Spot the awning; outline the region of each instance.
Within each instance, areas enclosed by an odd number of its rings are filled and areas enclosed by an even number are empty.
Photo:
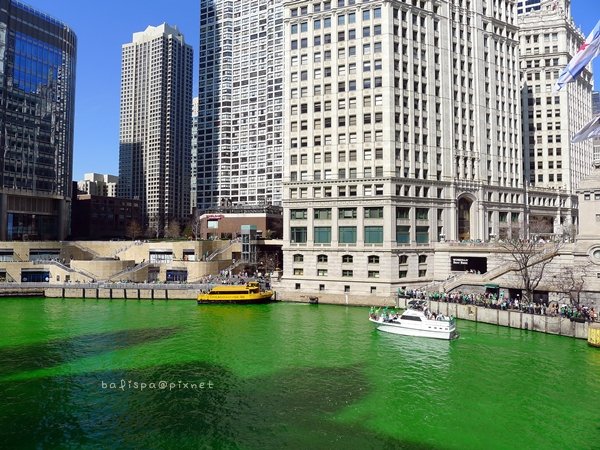
[[[498,289],[499,287],[499,285],[497,284],[486,284],[485,287],[488,288]]]

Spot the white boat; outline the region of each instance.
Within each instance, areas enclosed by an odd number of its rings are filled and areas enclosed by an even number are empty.
[[[401,314],[397,314],[386,312],[379,314],[371,312],[369,316],[369,320],[377,325],[377,330],[395,334],[450,340],[458,337],[455,319],[441,314],[433,314],[427,310],[426,302],[422,301],[411,301],[408,308]]]

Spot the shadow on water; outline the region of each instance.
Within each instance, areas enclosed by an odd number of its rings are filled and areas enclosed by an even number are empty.
[[[40,343],[0,348],[0,376],[10,375],[21,372],[52,367],[82,358],[164,339],[171,337],[181,329],[175,327],[162,327],[119,331],[107,333],[88,334],[80,336],[52,340]]]
[[[369,384],[361,368],[354,366],[338,368],[303,368],[289,369],[267,376],[246,379],[238,377],[223,367],[205,363],[191,363],[182,365],[150,367],[138,370],[91,373],[84,376],[43,378],[26,381],[0,383],[0,396],[8,406],[0,410],[0,440],[10,448],[25,447],[56,448],[105,447],[110,443],[110,448],[296,448],[429,449],[433,447],[414,442],[402,441],[378,434],[358,424],[344,424],[334,420],[334,415],[363,399],[370,393]],[[121,379],[149,383],[164,380],[168,382],[213,382],[212,390],[187,389],[110,389],[110,382],[119,385]]]

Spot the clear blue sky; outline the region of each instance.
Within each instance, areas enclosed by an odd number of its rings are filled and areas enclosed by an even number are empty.
[[[21,0],[33,7],[63,21],[74,30],[78,38],[75,138],[73,175],[75,180],[82,179],[85,172],[118,174],[119,112],[121,45],[132,40],[132,33],[142,31],[149,25],[155,26],[165,22],[179,27],[186,40],[194,49],[194,96],[197,96],[197,57],[199,38],[199,10],[200,0],[106,0],[99,2],[76,0]],[[600,0],[572,0],[572,12],[576,23],[587,36],[600,18]],[[600,56],[594,62],[596,86],[600,89]]]

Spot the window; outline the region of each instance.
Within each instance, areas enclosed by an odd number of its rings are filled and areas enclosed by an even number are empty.
[[[325,244],[329,244],[331,241],[331,227],[315,227],[314,230],[314,242],[316,243]]]
[[[355,208],[339,208],[338,213],[338,218],[341,219],[349,219],[356,218],[357,216],[357,209]]]
[[[396,210],[396,218],[399,219],[409,219],[410,209],[411,208],[405,207],[397,207]]]
[[[353,270],[342,270],[342,277],[353,277]]]
[[[427,220],[428,218],[428,211],[430,211],[426,208],[416,208],[416,219],[419,220]]]
[[[302,254],[294,254],[293,257],[293,261],[296,262],[303,262],[304,260],[304,258]]]
[[[314,219],[319,220],[326,220],[331,219],[331,209],[327,208],[328,209],[315,209],[314,212]]]
[[[295,290],[300,290],[301,288],[301,284],[299,283],[295,283]]]
[[[294,268],[294,275],[297,275],[302,276],[303,274],[303,268]]]
[[[419,264],[423,264],[427,262],[427,255],[419,255],[418,260]]]
[[[291,227],[290,234],[292,243],[306,243],[307,241],[307,228],[305,227]]]
[[[306,219],[307,217],[307,210],[305,209],[293,209],[289,212],[291,212],[291,218],[292,220],[296,219],[297,220]]]
[[[356,226],[345,226],[343,227],[339,227],[338,232],[339,239],[339,243],[344,244],[355,244],[357,239]]]
[[[399,264],[402,265],[407,264],[408,262],[408,255],[399,255]]]
[[[398,276],[400,278],[406,278],[407,276],[407,271],[405,270],[400,270]]]
[[[396,242],[400,244],[406,244],[410,243],[410,226],[406,226],[402,225],[403,226],[397,226],[396,229]]]
[[[383,218],[383,207],[366,207],[364,210],[364,218]]]
[[[383,226],[365,226],[364,229],[365,236],[364,237],[364,242],[367,244],[379,244],[383,243]]]
[[[421,244],[430,242],[429,241],[429,227],[425,226],[417,226],[416,229],[416,242]]]
[[[317,262],[322,263],[327,263],[328,261],[328,256],[323,254],[321,254],[317,256]]]
[[[342,258],[342,263],[353,263],[353,256],[351,255],[343,255]]]
[[[326,277],[328,272],[327,269],[317,269],[317,276],[324,277]]]
[[[380,274],[379,275],[379,271],[368,271],[368,278],[379,278]]]
[[[368,255],[368,263],[371,264],[379,264],[380,260],[379,256],[374,255],[370,255],[369,257]]]

